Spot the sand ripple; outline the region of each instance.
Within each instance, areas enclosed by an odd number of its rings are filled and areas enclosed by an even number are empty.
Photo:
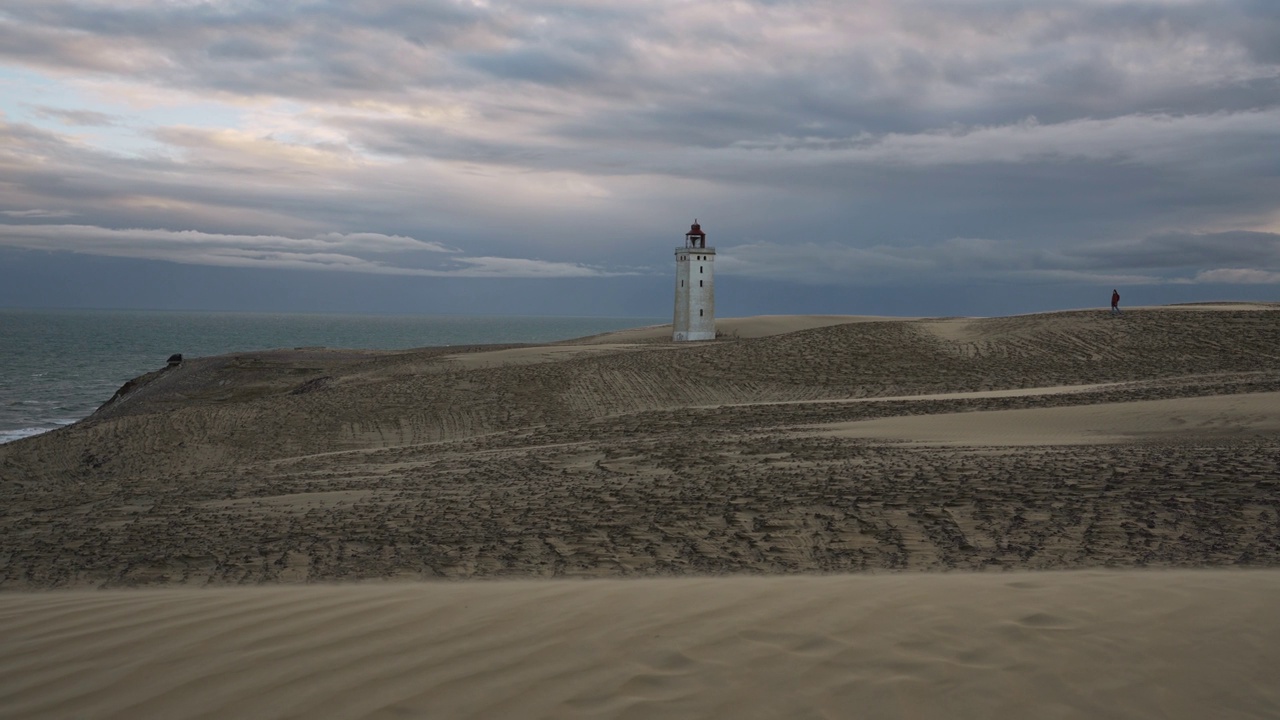
[[[1280,621],[1271,601],[1280,590],[1276,572],[1171,571],[1160,573],[1076,573],[531,582],[0,595],[0,717],[13,718],[573,718],[796,718],[861,716],[919,718],[1057,717],[1070,718],[1264,718],[1280,714],[1280,690],[1269,672],[1280,662]]]

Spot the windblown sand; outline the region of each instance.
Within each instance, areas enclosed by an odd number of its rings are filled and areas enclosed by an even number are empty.
[[[544,346],[435,348],[393,353],[299,349],[195,359],[136,380],[86,422],[0,447],[0,628],[0,717],[1277,717],[1280,565],[1280,307],[1236,303],[1132,310],[1118,318],[1093,310],[985,319],[774,317],[723,321],[718,342],[674,345],[660,326]],[[504,578],[501,582],[407,583],[434,578]]]
[[[1266,718],[1280,715],[1280,614],[1275,610],[1280,574],[1274,571],[1089,572],[454,583],[328,587],[73,592],[0,595],[0,716],[16,718],[463,718],[1141,718]]]

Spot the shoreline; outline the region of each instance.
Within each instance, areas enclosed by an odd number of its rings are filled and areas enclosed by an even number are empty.
[[[411,350],[419,346],[456,347],[487,337],[501,341],[514,332],[522,342],[542,342],[522,336],[552,333],[557,339],[581,337],[600,327],[615,328],[653,321],[649,318],[520,318],[523,329],[511,325],[507,316],[476,316],[476,327],[467,330],[466,319],[453,316],[247,313],[142,310],[0,309],[0,324],[5,325],[6,349],[14,352],[0,369],[0,392],[8,405],[0,408],[0,444],[54,430],[90,416],[125,383],[164,366],[166,357],[178,351],[190,358],[249,353],[306,346],[388,347]],[[439,343],[420,342],[435,337]]]

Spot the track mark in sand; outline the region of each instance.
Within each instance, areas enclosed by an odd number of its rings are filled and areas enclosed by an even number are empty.
[[[757,630],[748,630],[738,633],[739,637],[750,642],[764,645],[799,655],[823,657],[834,655],[846,649],[848,644],[827,636],[812,634],[763,631]]]
[[[446,439],[386,447],[349,449],[308,454],[285,458],[274,459],[266,462],[265,466],[287,465],[316,459],[346,456],[351,457],[363,456],[371,458],[378,455],[399,453],[448,445],[459,445],[497,436],[512,435],[513,431],[499,431],[470,437],[465,439]],[[583,440],[577,441],[514,446],[507,448],[484,449],[480,450],[460,449],[455,452],[458,456],[481,456],[508,453],[521,453],[533,451],[588,445],[592,441]]]
[[[920,401],[982,399],[1032,397],[1097,392],[1134,386],[1138,383],[1131,382],[1117,382],[1080,385],[1073,385],[946,393],[848,398],[832,398],[805,400],[723,403],[713,405],[691,405],[691,409],[792,405],[827,404],[851,404]]]
[[[1029,590],[1034,589],[1041,589],[1045,586],[1041,583],[1031,581],[1015,581],[1006,583],[1006,587],[1017,589]]]
[[[1000,446],[1036,446],[1115,443],[1138,440],[1151,441],[1184,438],[1229,438],[1270,437],[1280,432],[1280,392],[1272,392],[1080,405],[1066,407],[992,410],[860,420],[813,426],[806,430],[817,434],[885,442],[900,441],[928,445]]]
[[[1017,622],[1022,625],[1039,629],[1054,630],[1068,630],[1073,629],[1078,625],[1064,617],[1048,613],[1038,612],[1018,618]]]

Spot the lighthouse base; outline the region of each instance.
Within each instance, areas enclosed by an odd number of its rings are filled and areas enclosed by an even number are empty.
[[[716,336],[715,331],[678,331],[673,333],[673,341],[677,342],[714,340]]]

